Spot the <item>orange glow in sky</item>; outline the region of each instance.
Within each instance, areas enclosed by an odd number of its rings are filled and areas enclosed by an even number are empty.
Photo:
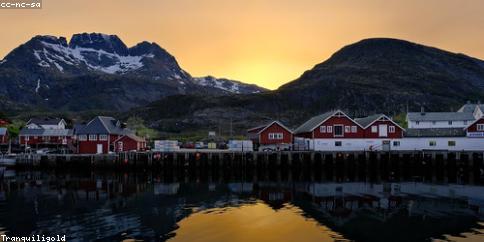
[[[45,34],[70,37],[73,33],[88,32],[98,32],[118,35],[129,47],[144,40],[156,42],[177,58],[182,68],[194,76],[214,75],[256,84],[273,89],[298,77],[306,70],[323,61],[343,46],[365,38],[378,37],[388,37],[404,39],[484,59],[484,1],[476,0],[367,0],[202,0],[68,0],[43,0],[43,10],[0,10],[0,21],[2,25],[0,56],[5,56],[9,51],[38,34]]]

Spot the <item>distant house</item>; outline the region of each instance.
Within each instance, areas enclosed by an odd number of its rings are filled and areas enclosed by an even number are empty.
[[[77,143],[77,152],[83,154],[99,154],[119,151],[136,150],[144,149],[147,143],[138,137],[131,131],[123,127],[122,123],[115,118],[102,116],[97,116],[88,123],[74,126]],[[126,139],[122,137],[127,136]]]
[[[473,113],[469,112],[423,112],[409,112],[407,115],[408,128],[411,129],[437,128],[465,128],[476,119]]]
[[[26,124],[26,128],[29,129],[66,129],[67,124],[66,123],[64,119],[58,118],[31,118]]]
[[[115,152],[137,151],[144,150],[146,149],[146,140],[143,138],[130,133],[128,133],[114,141],[114,147]]]
[[[0,128],[0,145],[4,145],[8,144],[9,138],[9,136],[7,128]]]
[[[474,103],[476,104],[472,103],[469,102],[465,104],[457,111],[460,112],[471,113],[474,115],[475,119],[478,119],[484,116],[484,104],[479,103],[481,102]]]
[[[278,121],[272,121],[270,123],[247,130],[248,136],[258,148],[260,150],[281,150],[290,149],[293,141],[293,134],[291,130]]]
[[[484,117],[481,117],[465,128],[467,136],[468,137],[476,137],[483,138],[484,136]]]

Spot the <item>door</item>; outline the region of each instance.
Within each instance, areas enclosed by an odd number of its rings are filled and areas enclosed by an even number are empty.
[[[379,125],[379,137],[387,137],[388,135],[388,126],[384,124],[383,125]]]
[[[334,136],[337,137],[343,137],[343,125],[335,125],[334,128]]]
[[[103,152],[103,145],[101,144],[97,144],[97,154],[102,154]]]

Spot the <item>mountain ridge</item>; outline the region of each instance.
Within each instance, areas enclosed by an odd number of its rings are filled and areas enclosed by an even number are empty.
[[[195,96],[184,98],[184,114],[179,112],[172,114],[165,104],[171,102],[165,98],[138,109],[133,110],[125,115],[141,115],[155,128],[166,129],[173,120],[180,120],[174,130],[182,132],[186,129],[216,128],[220,123],[230,123],[240,131],[270,120],[280,120],[293,127],[313,116],[330,110],[341,109],[347,111],[351,116],[360,117],[376,113],[383,113],[393,116],[424,107],[428,110],[437,111],[456,110],[468,100],[484,100],[484,68],[481,60],[461,54],[454,53],[398,39],[379,38],[377,39],[367,39],[343,47],[329,58],[306,71],[298,78],[274,90],[260,94],[239,95],[232,98]],[[143,116],[142,113],[149,113],[151,116]]]
[[[0,63],[0,96],[20,104],[30,105],[44,108],[59,109],[69,111],[87,110],[93,107],[110,109],[110,105],[117,110],[124,110],[149,103],[162,97],[179,94],[196,93],[223,95],[236,93],[216,86],[199,85],[191,75],[180,67],[175,57],[154,42],[143,41],[130,47],[126,46],[118,36],[95,33],[73,34],[69,41],[64,37],[38,35],[9,52]],[[242,83],[233,83],[229,80],[225,80],[227,84],[238,86],[241,92],[265,91],[265,89]],[[85,81],[91,85],[86,88],[90,90],[87,94],[76,81]],[[100,86],[114,91],[108,94],[108,98],[100,97],[106,94],[105,90],[90,87]],[[89,100],[93,103],[83,108],[84,100],[73,100],[73,97]],[[107,87],[103,81],[116,79],[120,82],[111,81]]]

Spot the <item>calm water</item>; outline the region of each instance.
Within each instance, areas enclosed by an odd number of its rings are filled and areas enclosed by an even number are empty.
[[[145,241],[262,241],[266,242],[277,241],[426,241],[434,240],[467,241],[484,241],[484,187],[464,184],[442,184],[411,181],[388,182],[354,181],[339,182],[315,180],[314,176],[288,172],[272,172],[268,174],[251,174],[239,175],[229,172],[224,174],[196,172],[191,173],[161,174],[145,172],[129,173],[16,172],[8,171],[0,182],[0,234],[14,236],[35,234],[54,235],[66,235],[72,241],[119,241],[135,239]]]

